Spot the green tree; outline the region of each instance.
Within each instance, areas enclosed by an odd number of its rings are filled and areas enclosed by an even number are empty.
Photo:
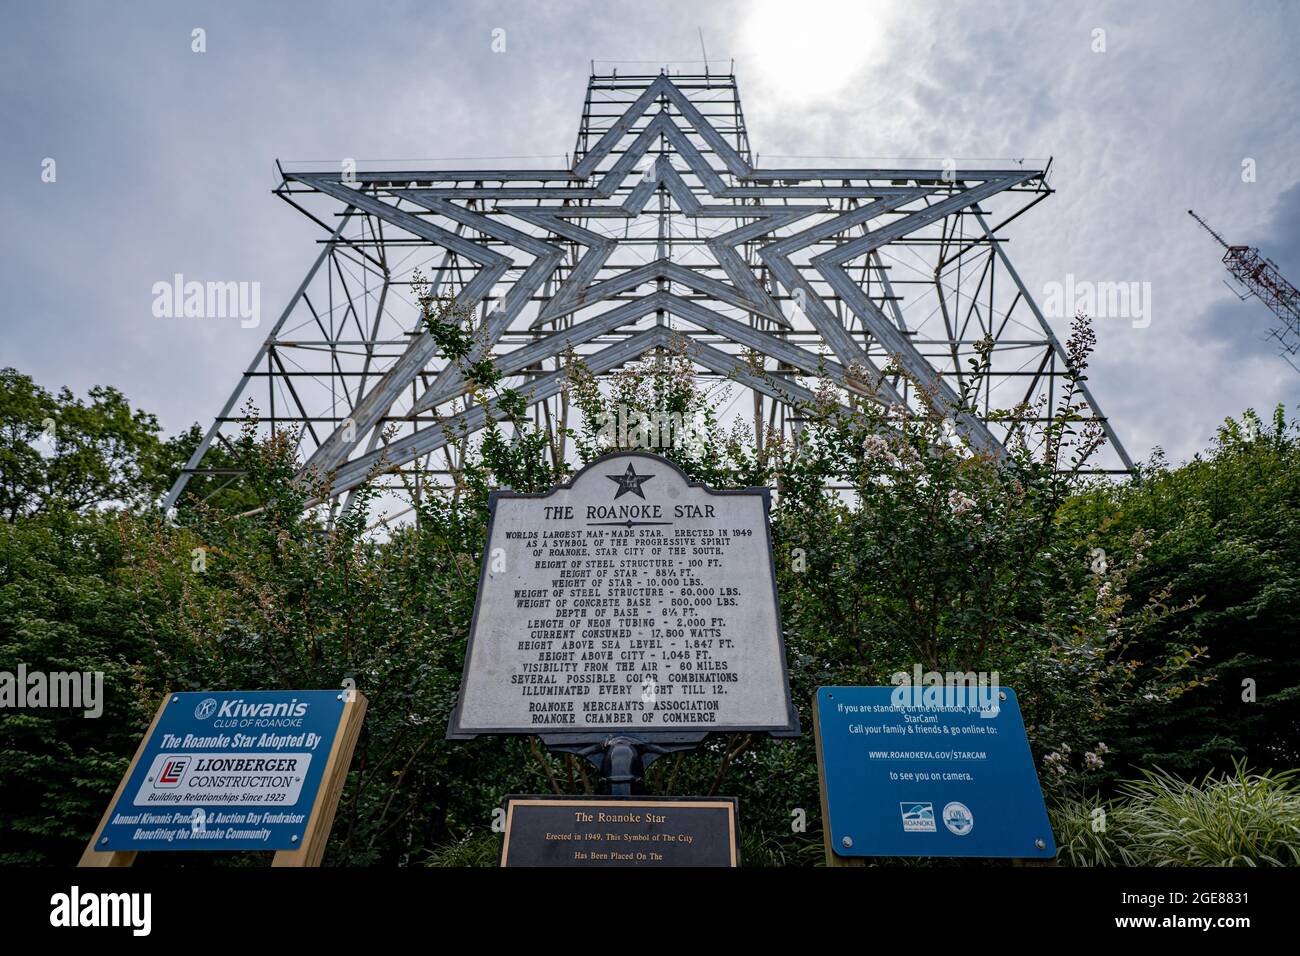
[[[135,493],[102,498],[128,507],[67,506],[78,495],[49,495],[31,437],[4,446],[33,475],[13,487],[34,489],[0,526],[0,666],[105,671],[108,709],[99,722],[64,712],[0,713],[0,845],[11,862],[67,862],[81,851],[159,699],[168,690],[330,688],[352,680],[371,702],[326,859],[331,863],[384,864],[491,860],[491,814],[505,792],[591,792],[595,773],[580,760],[547,754],[534,739],[444,740],[474,607],[492,489],[542,491],[567,475],[565,442],[582,461],[644,440],[644,423],[668,414],[678,430],[652,448],[714,488],[772,485],[774,545],[791,687],[806,728],[813,687],[834,683],[880,683],[918,663],[928,670],[994,671],[1018,692],[1045,786],[1067,796],[1112,786],[1111,774],[1129,766],[1178,770],[1247,756],[1264,768],[1296,764],[1295,582],[1300,579],[1296,430],[1283,421],[1229,424],[1208,454],[1177,470],[1156,461],[1130,483],[1087,479],[1081,469],[1101,436],[1079,418],[1078,397],[1069,391],[1057,409],[1009,409],[1006,422],[1052,417],[1046,441],[1031,446],[1014,438],[1006,457],[978,455],[950,426],[953,411],[932,403],[902,415],[871,401],[870,381],[853,394],[822,386],[795,440],[716,422],[729,383],[700,387],[685,339],[598,382],[573,354],[563,360],[581,424],[571,431],[539,428],[476,339],[472,321],[423,291],[426,325],[473,386],[461,408],[485,407],[493,423],[478,435],[456,435],[451,480],[415,500],[417,522],[376,535],[366,527],[370,488],[347,511],[305,507],[324,495],[329,475],[304,478],[288,437],[250,427],[221,450],[231,475],[213,476],[173,525],[149,505],[153,490],[167,485],[199,437],[196,428],[154,449],[138,442]],[[798,742],[729,735],[654,764],[646,781],[651,793],[732,793],[740,798],[749,859],[797,865],[820,859],[815,762],[808,733]],[[31,421],[59,403],[13,372],[12,420]],[[1075,386],[1085,373],[1089,330],[1081,323],[1070,343]],[[1245,678],[1256,681],[1258,701],[1240,701]],[[185,861],[232,862],[205,854]]]
[[[123,395],[113,387],[92,386],[87,404],[65,387],[53,395],[13,368],[0,369],[0,513],[9,520],[62,507],[81,512],[106,504],[140,505],[159,493],[163,479],[159,423],[154,415],[131,408]]]
[[[1250,409],[1238,420],[1226,420],[1208,451],[1178,468],[1169,468],[1159,454],[1128,484],[1099,484],[1074,497],[1062,510],[1060,521],[1089,552],[1112,562],[1134,554],[1134,531],[1142,528],[1141,564],[1129,578],[1129,594],[1161,589],[1168,603],[1196,602],[1179,638],[1167,624],[1157,625],[1132,647],[1133,658],[1150,662],[1175,645],[1204,647],[1211,665],[1207,686],[1174,702],[1157,721],[1140,705],[1110,713],[1108,735],[1121,761],[1137,768],[1156,767],[1188,776],[1231,769],[1236,758],[1264,767],[1300,766],[1300,656],[1295,637],[1300,630],[1300,430],[1279,406],[1267,422]]]

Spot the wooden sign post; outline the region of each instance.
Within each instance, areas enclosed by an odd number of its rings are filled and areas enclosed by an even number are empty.
[[[331,698],[341,702],[338,719],[328,740],[328,751],[323,754],[245,754],[216,747],[197,758],[173,738],[157,738],[169,707],[193,707],[198,698],[196,714],[210,720],[219,707],[217,697],[230,698],[231,694],[168,694],[163,700],[78,864],[82,867],[131,867],[140,848],[115,848],[113,844],[122,838],[108,836],[116,817],[122,812],[123,800],[149,783],[156,790],[165,784],[141,770],[142,760],[148,756],[156,763],[170,759],[176,787],[179,795],[193,766],[237,754],[231,761],[267,758],[261,761],[272,766],[303,766],[296,777],[285,775],[279,779],[295,781],[299,805],[311,800],[304,828],[290,837],[293,847],[275,847],[273,867],[312,867],[320,865],[368,705],[366,696],[352,689],[335,692],[300,692],[287,703],[260,702],[262,697],[286,697],[265,692],[247,692],[222,706],[237,715],[224,722],[228,727],[243,726],[251,736],[269,723],[291,721],[307,712],[312,700]],[[258,850],[258,846],[229,846],[220,841],[174,843],[157,849]],[[295,800],[278,803],[239,803],[221,807],[234,810],[293,810]],[[312,766],[312,758],[323,758],[323,770]],[[285,746],[302,747],[290,734]],[[163,751],[187,750],[171,759]],[[218,731],[212,741],[219,746],[224,731]],[[243,740],[258,740],[248,735]]]
[[[170,695],[165,695],[159,706],[130,763],[78,863],[78,867],[128,867],[133,865],[136,855],[135,851],[113,851],[103,852],[95,850],[96,841],[116,808],[138,763],[143,755],[149,741],[153,736],[159,721],[167,705]]]
[[[296,850],[280,850],[274,854],[272,867],[318,867],[322,861],[336,812],[368,705],[368,700],[361,692],[353,690],[344,704],[334,744],[327,761],[322,785],[308,821],[302,847]]]

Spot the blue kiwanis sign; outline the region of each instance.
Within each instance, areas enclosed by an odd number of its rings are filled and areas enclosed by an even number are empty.
[[[300,847],[343,713],[347,691],[294,691],[290,692],[196,692],[171,695],[93,848],[98,851],[181,850],[288,850]]]
[[[821,687],[816,694],[818,745],[832,850],[840,856],[920,856],[1054,858],[1056,849],[1015,693],[1006,688]]]

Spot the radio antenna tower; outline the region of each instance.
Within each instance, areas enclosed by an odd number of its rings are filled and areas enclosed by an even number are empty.
[[[1258,249],[1243,244],[1231,245],[1190,208],[1188,212],[1225,250],[1222,261],[1239,286],[1246,291],[1237,294],[1243,300],[1253,294],[1259,298],[1283,324],[1270,330],[1269,334],[1278,341],[1282,356],[1296,371],[1300,369],[1292,358],[1300,352],[1300,291],[1283,276],[1275,263],[1262,255]]]

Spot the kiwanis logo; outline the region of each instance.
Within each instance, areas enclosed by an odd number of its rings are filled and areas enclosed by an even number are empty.
[[[218,707],[217,701],[212,698],[206,698],[197,705],[194,712],[195,718],[201,720],[206,720],[212,717],[215,713]]]

